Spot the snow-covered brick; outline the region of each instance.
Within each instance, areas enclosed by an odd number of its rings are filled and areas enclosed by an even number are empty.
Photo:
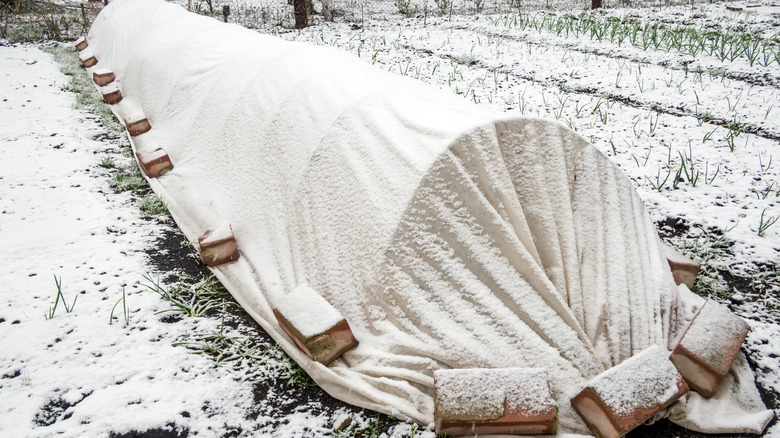
[[[596,437],[615,438],[622,436],[641,424],[688,392],[688,385],[669,359],[667,349],[654,345],[595,377],[584,389],[571,400],[572,405]]]
[[[115,75],[111,70],[105,69],[96,69],[93,73],[93,79],[95,83],[99,86],[103,86],[107,85],[111,83],[115,80]]]
[[[707,300],[691,322],[677,345],[674,349],[670,358],[687,382],[689,386],[704,397],[711,397],[730,368],[749,330],[748,324],[725,307],[711,300]]]
[[[350,426],[352,420],[349,414],[343,413],[334,418],[332,425],[332,429],[335,433],[343,430]]]
[[[506,368],[504,369],[463,369],[441,370],[434,372],[435,404],[435,421],[437,434],[456,435],[504,434],[519,435],[555,434],[557,430],[557,406],[550,387],[547,373],[543,369],[525,368]]]
[[[128,131],[131,136],[137,136],[147,132],[151,129],[151,125],[149,121],[142,112],[138,112],[130,115],[125,120]]]
[[[138,162],[140,166],[149,178],[155,178],[168,171],[173,169],[173,165],[167,153],[161,148],[154,151],[146,153],[137,152],[136,155]]]
[[[690,289],[692,289],[700,270],[700,265],[695,262],[664,243],[662,246],[676,284],[684,284]]]
[[[122,99],[122,95],[118,85],[114,82],[113,82],[101,88],[101,92],[103,96],[103,99],[106,104],[113,105],[119,103]]]
[[[90,68],[97,64],[98,61],[90,49],[85,49],[79,52],[79,58],[85,68]]]
[[[88,47],[88,43],[85,36],[82,36],[75,41],[75,45],[76,49],[80,52],[87,48]]]
[[[292,339],[299,348],[313,360],[327,365],[357,344],[349,325],[340,312],[315,291],[307,285],[301,285],[288,294],[273,311],[280,326]]]
[[[239,254],[236,242],[230,224],[226,221],[217,227],[211,230],[206,231],[203,236],[198,238],[201,256],[204,262],[207,266],[212,267],[239,259]]]

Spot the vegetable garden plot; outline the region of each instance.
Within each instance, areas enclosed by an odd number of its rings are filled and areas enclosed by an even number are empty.
[[[215,273],[241,304],[324,389],[347,402],[429,424],[432,420],[432,372],[444,368],[525,366],[547,369],[558,402],[561,432],[588,432],[567,402],[588,379],[653,344],[670,347],[675,334],[691,318],[670,274],[653,225],[629,179],[582,138],[555,121],[491,113],[411,80],[379,71],[337,50],[287,42],[188,14],[175,6],[152,0],[117,0],[101,12],[87,38],[98,68],[112,70],[124,97],[114,108],[121,120],[148,120],[151,129],[132,138],[137,154],[165,150],[174,168],[150,181],[191,241],[217,226],[239,246],[240,258],[215,268]],[[345,316],[360,344],[326,368],[301,353],[277,325],[270,310],[294,288],[307,282]],[[761,430],[771,414],[761,409],[744,360],[734,368],[722,399],[708,400],[687,396],[689,410],[678,404],[674,421],[712,431]],[[716,405],[729,407],[735,415],[708,418],[706,412]]]

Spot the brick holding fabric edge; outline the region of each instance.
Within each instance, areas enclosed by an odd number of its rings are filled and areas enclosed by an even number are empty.
[[[348,323],[341,313],[323,297],[307,285],[301,285],[288,294],[284,298],[273,310],[274,315],[283,331],[291,338],[298,348],[314,361],[327,365],[355,346],[357,341]]]
[[[621,437],[676,401],[689,390],[687,383],[668,357],[668,350],[659,346],[654,345],[593,378],[586,387],[571,400],[572,405],[591,431],[598,437],[607,438],[616,438]]]
[[[222,264],[236,260],[240,257],[236,241],[229,223],[225,221],[217,227],[211,230],[206,231],[198,240],[201,256],[205,264],[210,267],[215,267]]]
[[[711,300],[707,300],[686,329],[682,337],[673,350],[670,358],[687,382],[690,387],[704,397],[711,397],[718,387],[734,361],[749,330],[748,324],[725,307]]]
[[[434,372],[434,417],[436,433],[458,436],[465,435],[500,434],[523,435],[554,435],[557,431],[557,406],[549,382],[548,375],[544,370],[531,368],[504,368],[502,369],[462,369],[440,370]]]

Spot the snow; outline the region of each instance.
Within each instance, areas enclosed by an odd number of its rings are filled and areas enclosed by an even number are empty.
[[[232,232],[228,223],[226,222],[212,232],[207,235],[209,236],[200,242],[205,245],[216,242],[221,240],[230,238],[232,236]],[[145,161],[152,161],[163,157],[166,155],[165,151],[161,149],[158,149],[151,152],[142,154]],[[228,225],[226,229],[222,229],[224,225]]]
[[[590,385],[601,398],[605,405],[619,415],[629,415],[637,410],[663,407],[679,396],[678,384],[682,381],[682,377],[668,358],[669,352],[664,348],[654,345],[616,366],[599,375],[591,381]]]
[[[135,284],[147,268],[140,253],[158,229],[139,220],[126,195],[110,195],[104,179],[87,177],[101,172],[95,165],[106,146],[88,138],[101,132],[87,114],[71,111],[73,98],[58,89],[66,83],[47,56],[24,47],[1,47],[0,82],[3,92],[0,171],[1,241],[10,249],[0,256],[0,284],[4,284],[0,329],[2,379],[0,392],[7,403],[0,414],[0,425],[12,424],[11,434],[93,436],[145,426],[163,427],[170,422],[194,431],[225,430],[221,422],[200,412],[206,404],[233,424],[241,424],[249,389],[226,376],[225,370],[214,371],[205,358],[169,346],[181,336],[210,324],[186,322],[184,328],[161,323],[151,314],[166,307]],[[730,64],[702,54],[694,58],[663,51],[649,51],[571,36],[564,38],[494,25],[488,16],[453,17],[451,22],[429,15],[427,28],[417,19],[366,20],[365,28],[355,33],[348,23],[323,24],[300,32],[281,31],[283,38],[341,47],[386,70],[415,77],[497,111],[538,114],[570,123],[631,177],[654,221],[680,216],[694,225],[687,236],[704,242],[714,226],[734,243],[721,266],[743,276],[749,275],[754,263],[777,261],[780,224],[757,236],[760,213],[777,216],[777,200],[771,187],[778,187],[777,140],[764,135],[777,133],[777,66],[752,68],[742,59]],[[744,348],[757,365],[756,380],[776,395],[780,390],[776,340],[780,333],[769,309],[778,303],[771,289],[756,302],[738,295],[732,296],[734,311],[753,320]],[[712,27],[745,26],[752,33],[771,34],[772,16],[732,13],[717,5],[646,10],[607,11],[611,15],[635,15],[644,20],[656,17],[671,23],[706,22]],[[308,432],[327,433],[332,422],[323,414],[300,412],[281,425],[263,414],[258,419],[260,431],[275,436],[304,436]],[[671,186],[671,178],[660,192],[649,184],[680,163],[678,152],[693,157],[707,184]],[[742,134],[733,153],[727,145],[725,128],[696,121],[696,111],[730,121],[736,117],[763,130],[761,135]],[[154,388],[140,378],[128,379],[120,386],[137,397],[106,398],[104,403],[84,409],[94,395],[96,400],[128,375],[155,375],[156,386],[175,388],[167,401],[150,396]],[[108,314],[125,284],[132,312],[130,329],[107,324]],[[32,420],[50,400],[60,399],[72,405],[53,425],[31,429]],[[63,277],[63,292],[69,303],[82,290],[72,314],[64,313],[61,303],[53,320],[45,321],[42,315],[54,304],[53,273]],[[137,423],[115,414],[138,405],[149,405],[159,413],[141,412]],[[398,425],[390,435],[410,436],[409,425]],[[635,99],[637,103],[605,100],[604,95]],[[185,373],[174,364],[197,363]],[[697,66],[707,69],[698,80],[693,72]],[[431,364],[420,359],[418,367],[431,371]],[[385,362],[366,369],[382,372]],[[766,435],[780,436],[777,424]],[[178,415],[182,406],[191,417]],[[460,63],[471,56],[476,64]],[[558,87],[561,80],[572,89]],[[653,104],[665,111],[650,110]]]
[[[721,376],[727,373],[734,355],[728,352],[736,353],[735,346],[740,344],[748,329],[748,325],[739,317],[731,313],[728,309],[709,299],[703,306],[681,340],[680,345],[711,367],[717,374]]]
[[[203,320],[172,324],[163,323],[155,313],[168,307],[154,294],[144,292],[139,283],[148,268],[144,253],[163,227],[141,220],[128,194],[111,194],[107,172],[97,166],[103,154],[111,153],[105,142],[96,140],[105,132],[94,116],[73,109],[74,95],[61,90],[68,83],[50,57],[32,46],[0,47],[0,94],[4,100],[0,108],[0,119],[5,121],[0,130],[0,212],[0,239],[4,247],[0,259],[0,282],[3,286],[0,315],[0,393],[4,402],[0,408],[0,428],[5,436],[99,436],[153,428],[207,431],[221,431],[225,424],[241,425],[246,423],[242,411],[252,403],[252,389],[215,367],[210,357],[192,354],[171,344],[191,331],[217,330],[219,322]],[[110,311],[125,289],[130,319],[128,327],[117,318],[109,325]],[[55,277],[61,279],[62,293],[69,307],[78,298],[68,314],[61,301],[51,319],[44,318],[56,301]]]
[[[580,383],[653,344],[668,346],[680,322],[676,292],[653,223],[631,181],[613,163],[560,123],[489,111],[409,79],[388,74],[333,49],[283,41],[191,15],[163,2],[121,0],[110,3],[89,33],[92,50],[122,79],[122,90],[156,125],[149,134],[163,145],[177,167],[149,184],[166,202],[186,236],[194,239],[218,215],[229,218],[242,249],[242,259],[216,269],[216,274],[248,312],[323,388],[350,403],[431,424],[432,371],[443,368],[526,366],[544,368],[550,373],[563,431],[582,432],[585,426],[566,402]],[[360,344],[327,368],[306,359],[280,330],[269,308],[300,283],[309,283],[348,320]],[[430,31],[434,47],[422,47],[426,54],[446,45],[447,31]],[[220,50],[202,57],[204,44],[219,46]],[[120,104],[115,110],[121,118],[128,112]]]
[[[94,55],[91,50],[88,48],[79,52],[79,59],[83,62],[93,57],[94,57]]]
[[[690,258],[686,257],[682,254],[673,248],[667,245],[663,245],[664,256],[670,261],[679,264],[687,265],[692,263],[692,259],[691,261]]]
[[[284,317],[304,338],[304,342],[314,337],[325,333],[345,319],[337,310],[312,288],[307,285],[300,285],[291,292],[277,305],[277,309]]]
[[[105,85],[106,86],[101,87],[101,90],[102,94],[107,94],[115,92],[119,90],[119,86],[116,81],[114,81],[110,83]]]
[[[550,389],[548,376],[544,370],[523,368],[507,368],[505,369],[463,369],[441,370],[434,372],[435,384],[437,394],[436,407],[440,419],[444,421],[461,421],[492,420],[502,417],[505,413],[505,404],[509,413],[515,412],[530,416],[547,413],[557,405]]]
[[[135,112],[128,115],[125,118],[127,125],[130,125],[146,119],[146,117],[144,113],[139,111],[140,112]]]
[[[209,246],[233,238],[233,234],[232,229],[228,221],[222,221],[219,225],[205,234],[202,240],[198,239],[201,246]],[[165,152],[161,150],[156,154],[159,156],[163,156]]]

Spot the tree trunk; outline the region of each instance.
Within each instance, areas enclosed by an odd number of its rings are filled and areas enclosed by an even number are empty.
[[[592,0],[591,7],[593,9],[597,9],[602,7],[602,0]]]
[[[295,27],[297,29],[301,29],[307,27],[308,23],[308,19],[307,10],[306,0],[294,0],[293,5],[294,5]]]

